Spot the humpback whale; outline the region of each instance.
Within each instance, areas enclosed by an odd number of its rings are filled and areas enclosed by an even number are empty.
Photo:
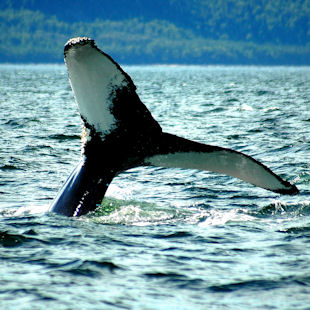
[[[64,47],[64,58],[68,73],[69,80],[82,120],[82,154],[80,162],[70,175],[51,205],[49,211],[68,216],[80,216],[94,210],[100,205],[108,187],[115,176],[128,169],[139,166],[157,166],[171,168],[177,167],[181,168],[206,170],[235,177],[259,187],[281,194],[295,194],[299,192],[296,186],[284,180],[273,172],[267,167],[248,155],[229,149],[195,142],[169,133],[163,132],[160,126],[140,99],[136,92],[136,88],[130,76],[108,55],[99,49],[91,38],[84,37],[77,37],[69,40]]]

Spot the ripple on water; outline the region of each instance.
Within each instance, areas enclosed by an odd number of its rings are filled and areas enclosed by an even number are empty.
[[[306,309],[309,298],[309,230],[310,224],[308,143],[310,114],[309,109],[309,68],[147,66],[126,68],[136,84],[140,97],[166,131],[205,143],[218,145],[244,151],[264,162],[283,177],[294,181],[301,191],[300,195],[290,197],[277,195],[227,177],[204,172],[144,167],[130,170],[115,178],[101,207],[93,213],[77,219],[44,213],[80,157],[80,121],[67,78],[64,66],[0,66],[0,126],[2,141],[0,145],[0,190],[1,194],[0,237],[1,306],[7,309],[70,309],[74,308],[87,309],[117,308],[136,309]]]

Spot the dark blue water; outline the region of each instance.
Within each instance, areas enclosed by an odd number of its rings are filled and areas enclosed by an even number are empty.
[[[0,309],[310,309],[310,88],[310,67],[173,67],[165,66],[125,67],[137,86],[140,97],[165,130],[200,142],[232,148],[246,153],[261,161],[283,177],[297,185],[301,192],[298,196],[281,196],[228,177],[201,171],[144,167],[133,169],[118,176],[111,185],[101,207],[96,213],[76,219],[44,213],[80,157],[80,120],[63,65],[0,65],[0,275]]]

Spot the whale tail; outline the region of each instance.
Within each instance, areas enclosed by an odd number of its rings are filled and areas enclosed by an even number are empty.
[[[69,79],[79,110],[83,123],[82,146],[82,160],[72,173],[50,207],[50,211],[69,216],[77,216],[85,214],[96,209],[101,202],[110,183],[116,175],[127,169],[143,165],[150,165],[171,168],[180,168],[206,170],[227,175],[238,178],[259,187],[282,194],[298,194],[297,187],[282,179],[268,168],[251,157],[242,153],[225,148],[198,143],[164,132],[137,95],[135,86],[129,75],[108,55],[98,49],[93,40],[84,37],[69,40],[65,46],[64,53]]]

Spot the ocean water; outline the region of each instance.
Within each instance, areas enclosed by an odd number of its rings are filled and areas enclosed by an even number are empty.
[[[99,210],[92,214],[79,218],[69,218],[45,212],[80,157],[80,119],[67,78],[64,65],[0,65],[0,276],[0,309],[310,309],[310,67],[304,67],[131,66],[123,68],[132,76],[142,100],[166,131],[201,142],[235,149],[246,153],[261,161],[278,174],[298,186],[300,194],[296,196],[283,196],[257,188],[236,179],[201,171],[140,167],[125,172],[114,179]]]

